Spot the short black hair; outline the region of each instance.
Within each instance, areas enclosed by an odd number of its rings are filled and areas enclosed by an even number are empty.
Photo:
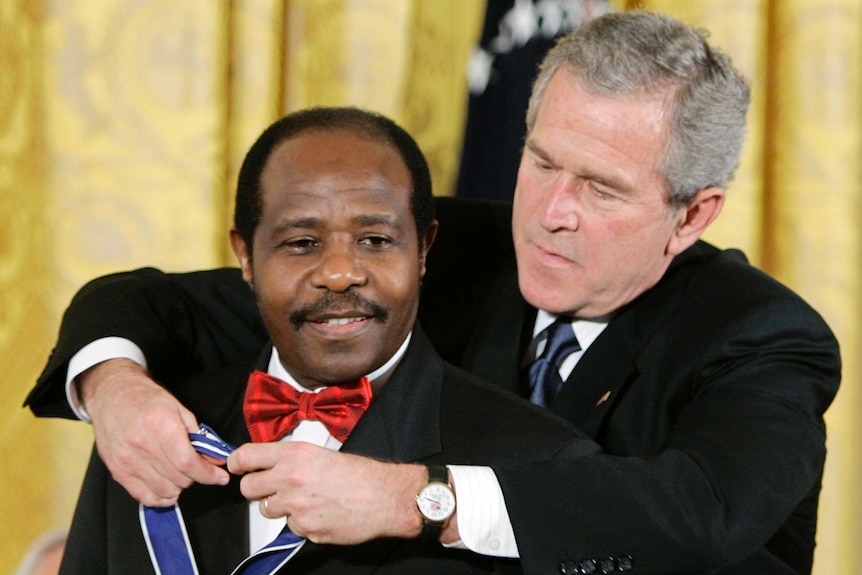
[[[234,226],[248,247],[251,255],[255,230],[260,221],[262,209],[261,177],[269,156],[279,143],[306,132],[345,130],[392,147],[399,153],[411,176],[412,185],[411,206],[420,246],[424,241],[424,233],[435,219],[431,176],[427,162],[417,143],[405,130],[383,115],[353,107],[315,107],[288,114],[269,126],[259,137],[247,153],[239,173],[235,203]]]

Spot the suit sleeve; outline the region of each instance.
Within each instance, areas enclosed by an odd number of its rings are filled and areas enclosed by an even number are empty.
[[[630,557],[636,573],[699,572],[747,561],[748,567],[726,572],[804,572],[810,568],[818,496],[825,455],[824,413],[836,393],[840,379],[838,344],[818,315],[797,298],[779,297],[728,313],[719,309],[677,321],[671,335],[665,330],[648,342],[639,360],[638,375],[615,406],[609,427],[600,432],[599,443],[622,445],[617,454],[547,462],[526,467],[495,468],[511,518],[526,572],[555,572],[564,561]],[[636,445],[661,428],[638,419],[662,411],[673,412],[657,450],[642,450]],[[781,565],[751,571],[751,561],[778,561],[770,549],[781,547]],[[665,387],[674,381],[677,393],[657,402],[655,390]],[[619,439],[624,425],[628,445]],[[702,325],[716,325],[719,329],[707,330]],[[702,323],[710,313],[714,323]]]
[[[106,276],[89,282],[74,297],[62,320],[58,340],[41,375],[25,402],[37,416],[75,417],[65,398],[65,380],[69,359],[85,345],[102,337],[114,336],[129,339],[139,346],[147,359],[150,372],[155,379],[168,387],[179,378],[257,356],[265,341],[265,330],[259,316],[251,290],[243,281],[238,269],[228,268],[181,274],[168,274],[152,268],[143,269]]]

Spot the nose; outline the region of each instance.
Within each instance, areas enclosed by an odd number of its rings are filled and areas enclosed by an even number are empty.
[[[344,292],[351,288],[364,285],[367,281],[367,274],[359,259],[351,246],[328,246],[323,252],[319,262],[311,276],[311,280],[314,287],[327,289],[334,292]]]
[[[580,179],[567,175],[561,175],[552,185],[548,187],[539,208],[539,223],[548,231],[568,230],[573,231],[578,230],[579,220],[578,214],[580,189],[583,183]]]

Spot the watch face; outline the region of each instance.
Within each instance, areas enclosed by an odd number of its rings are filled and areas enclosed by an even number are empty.
[[[441,483],[428,483],[419,493],[417,497],[417,503],[420,511],[424,517],[431,521],[438,522],[442,522],[449,518],[453,514],[455,507],[455,499],[454,494],[449,487]]]

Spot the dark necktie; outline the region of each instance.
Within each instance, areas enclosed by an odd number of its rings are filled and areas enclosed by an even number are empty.
[[[298,391],[288,384],[262,371],[255,371],[249,376],[243,407],[243,411],[251,439],[256,442],[265,442],[277,440],[289,433],[303,420],[316,420],[324,424],[331,435],[343,443],[370,404],[372,394],[370,384],[367,378],[348,384],[330,386],[317,393]]]
[[[560,364],[571,354],[581,349],[573,330],[570,319],[558,318],[548,329],[548,334],[546,344],[542,353],[529,368],[530,395],[530,402],[545,407],[549,407],[562,386],[563,382],[559,374]]]

